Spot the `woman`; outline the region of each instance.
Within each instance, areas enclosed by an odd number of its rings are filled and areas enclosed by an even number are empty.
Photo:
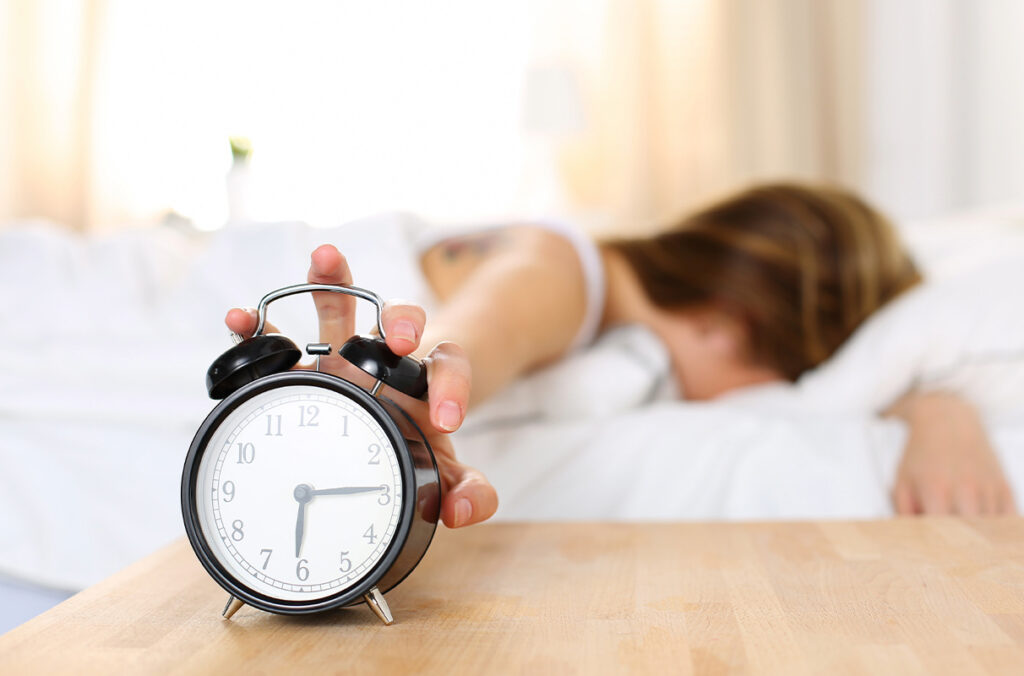
[[[921,279],[888,221],[855,195],[838,189],[776,183],[747,190],[696,213],[659,235],[594,243],[565,228],[531,225],[488,228],[427,245],[421,260],[424,273],[443,306],[427,328],[423,309],[410,303],[389,302],[383,318],[390,348],[398,354],[416,353],[427,360],[430,372],[429,419],[446,489],[441,517],[451,528],[487,519],[498,506],[494,490],[479,472],[457,462],[444,434],[458,429],[469,406],[483,400],[515,378],[591,340],[599,331],[624,323],[642,323],[660,337],[669,352],[678,388],[687,399],[711,399],[738,388],[776,381],[792,381],[830,356],[870,314]],[[908,422],[910,434],[892,494],[897,513],[1004,513],[1014,511],[1013,498],[976,412],[966,403],[948,394],[910,392],[886,412]],[[353,300],[336,294],[314,294],[323,342],[338,344],[353,333]],[[313,252],[309,281],[325,283],[353,282],[345,258],[333,247],[325,244]],[[234,309],[225,320],[234,332],[250,334],[256,323],[251,311]],[[351,375],[341,362],[328,367]]]

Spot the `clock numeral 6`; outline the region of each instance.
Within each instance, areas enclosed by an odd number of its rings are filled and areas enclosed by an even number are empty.
[[[296,570],[296,574],[297,578],[301,581],[306,581],[309,576],[309,570],[307,566],[308,560],[306,559],[300,559],[297,564]]]
[[[254,461],[255,455],[255,448],[253,443],[244,443],[239,442],[237,445],[238,455],[237,464],[250,464]]]
[[[380,465],[380,458],[381,448],[378,444],[374,443],[369,445],[368,450],[371,456],[369,460],[368,459],[368,464],[373,465]]]
[[[339,568],[340,572],[346,573],[350,571],[352,567],[352,561],[348,557],[349,551],[342,551],[340,554],[340,566]]]
[[[375,544],[376,540],[376,536],[374,532],[374,527],[372,522],[368,529],[364,532],[363,537],[367,540],[370,545]]]
[[[232,531],[231,538],[236,541],[240,541],[244,539],[244,524],[242,520],[236,520],[232,522]]]

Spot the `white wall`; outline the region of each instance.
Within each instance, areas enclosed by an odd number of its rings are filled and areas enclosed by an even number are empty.
[[[1024,2],[1001,0],[870,0],[867,23],[867,89],[865,93],[868,127],[864,169],[867,193],[896,217],[920,217],[975,205],[1024,199]]]

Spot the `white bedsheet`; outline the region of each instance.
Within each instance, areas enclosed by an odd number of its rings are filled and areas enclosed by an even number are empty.
[[[226,307],[255,303],[265,291],[304,279],[310,250],[323,241],[333,241],[349,255],[357,284],[432,305],[415,263],[409,234],[424,226],[409,216],[387,215],[332,229],[312,229],[296,223],[229,229],[205,237],[166,228],[123,233],[101,240],[86,240],[40,225],[0,231],[0,429],[0,573],[61,589],[89,585],[182,533],[177,493],[182,461],[194,431],[213,404],[205,395],[203,380],[208,363],[229,345],[222,320]],[[869,345],[895,330],[883,325],[875,334],[865,331],[867,349],[853,345],[825,369],[794,388],[763,387],[709,405],[673,401],[663,350],[649,334],[635,328],[611,334],[592,348],[514,386],[471,416],[455,442],[462,457],[481,466],[500,489],[499,519],[626,519],[872,517],[891,513],[887,495],[906,431],[899,423],[877,419],[878,403],[899,389],[890,377],[863,383],[853,376],[892,375]],[[924,333],[905,343],[920,345],[915,368],[901,370],[898,380],[916,382],[925,366],[993,408],[992,433],[1018,495],[1024,495],[1024,428],[1016,402],[1024,400],[1012,359],[982,373],[975,361],[957,359],[976,347],[971,335],[986,336],[982,352],[1023,346],[1018,286],[995,290],[978,283],[984,298],[975,300],[968,291],[949,316],[971,308],[973,325],[992,323],[986,331],[956,333],[957,342]],[[1024,269],[1024,234],[1019,217],[1001,215],[946,228],[908,230],[930,273],[960,289],[962,279],[1005,259],[1017,262],[998,269],[1012,281],[1014,269]],[[300,342],[316,339],[311,302],[302,298],[275,303],[270,318]],[[934,301],[913,303],[906,312],[933,312]],[[896,317],[902,332],[922,319]],[[360,326],[370,327],[372,312],[361,307]],[[894,363],[905,364],[908,353],[897,353]]]

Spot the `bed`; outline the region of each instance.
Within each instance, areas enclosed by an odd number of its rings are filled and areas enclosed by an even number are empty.
[[[662,347],[641,328],[629,327],[610,333],[564,362],[523,379],[473,413],[455,440],[462,458],[483,468],[500,492],[498,519],[734,519],[879,518],[892,514],[888,495],[906,432],[901,423],[878,418],[879,411],[910,386],[953,389],[979,406],[1016,493],[1024,496],[1024,236],[1024,208],[1009,207],[903,226],[903,232],[930,281],[874,316],[834,358],[793,385],[757,387],[709,404],[675,400]],[[0,420],[0,592],[8,607],[33,589],[45,596],[90,585],[182,533],[177,495],[181,464],[193,433],[212,405],[203,388],[206,367],[230,342],[221,320],[228,306],[253,305],[270,289],[304,280],[310,250],[322,242],[335,242],[349,257],[357,283],[388,297],[414,298],[430,309],[435,304],[415,262],[415,243],[427,225],[408,214],[386,214],[321,230],[300,223],[234,224],[208,234],[173,225],[128,230],[104,237],[83,237],[45,223],[24,223],[0,230]],[[307,298],[275,303],[271,319],[300,340],[315,338],[315,317]],[[372,317],[360,314],[358,325],[369,328]]]

